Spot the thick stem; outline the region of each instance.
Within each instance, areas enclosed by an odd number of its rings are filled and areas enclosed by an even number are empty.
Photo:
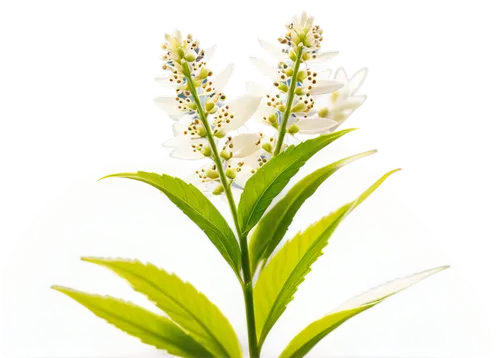
[[[286,106],[282,121],[280,126],[279,133],[275,150],[274,155],[278,155],[281,151],[281,149],[287,129],[287,123],[291,113],[295,92],[297,81],[298,74],[300,69],[300,65],[302,61],[303,46],[299,45],[297,48],[296,57],[291,81],[288,92]]]
[[[250,358],[259,358],[260,355],[258,345],[256,331],[255,318],[253,294],[253,286],[249,260],[247,236],[243,234],[240,238],[242,253],[242,267],[244,278],[243,288],[245,301],[249,348]]]
[[[243,282],[241,282],[245,300],[248,336],[250,358],[259,358],[259,353],[256,333],[253,297],[253,286],[250,268],[249,259],[247,236],[242,233],[238,220],[237,209],[236,205],[230,184],[226,176],[220,155],[214,137],[211,127],[208,122],[205,110],[202,105],[192,78],[190,69],[187,62],[183,62],[183,71],[188,83],[189,88],[197,109],[201,121],[206,129],[208,141],[212,151],[212,156],[217,168],[220,180],[227,198],[234,223],[240,243],[242,256],[242,260]]]

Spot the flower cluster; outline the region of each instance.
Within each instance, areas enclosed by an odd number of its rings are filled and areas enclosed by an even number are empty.
[[[162,67],[169,74],[156,77],[158,83],[168,88],[175,88],[176,96],[160,96],[155,99],[155,104],[177,122],[173,125],[174,137],[164,142],[163,146],[172,148],[172,157],[192,160],[207,158],[212,160],[189,177],[189,181],[205,192],[220,194],[224,191],[224,181],[236,189],[242,189],[246,180],[260,167],[294,140],[296,134],[311,135],[332,132],[347,119],[349,115],[363,103],[366,97],[355,95],[366,75],[366,69],[362,69],[349,79],[341,67],[332,78],[332,71],[328,69],[317,72],[311,69],[310,64],[323,63],[335,57],[338,52],[321,50],[322,28],[314,23],[314,19],[305,13],[298,17],[293,17],[292,22],[286,25],[286,33],[278,38],[279,46],[259,39],[260,44],[277,62],[277,66],[258,58],[250,58],[259,71],[272,80],[275,90],[270,90],[253,82],[247,83],[247,94],[227,102],[223,91],[235,67],[231,64],[215,75],[206,63],[214,54],[215,46],[203,51],[198,41],[188,34],[184,39],[179,31],[165,35],[166,42],[161,46],[164,50]],[[275,129],[275,134],[255,133],[240,133],[240,129],[254,113],[257,120]]]

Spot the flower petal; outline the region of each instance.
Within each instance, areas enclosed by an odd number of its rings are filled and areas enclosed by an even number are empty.
[[[311,59],[307,61],[307,62],[315,64],[318,64],[326,62],[334,58],[339,52],[337,51],[331,51],[329,52],[323,52],[315,54],[312,55]]]
[[[336,72],[335,76],[335,80],[336,80],[342,83],[346,84],[349,82],[348,79],[347,75],[344,69],[344,68],[340,67]]]
[[[265,76],[269,78],[274,81],[276,81],[280,80],[280,78],[278,70],[275,66],[268,62],[259,58],[254,57],[250,57],[250,58],[252,62],[259,71]]]
[[[362,68],[353,75],[349,81],[348,90],[349,95],[351,96],[355,94],[355,93],[360,87],[363,83],[366,77],[367,73],[367,68]]]
[[[316,84],[312,86],[311,93],[310,91],[311,95],[317,95],[334,92],[335,91],[343,87],[342,83],[336,81],[326,80],[318,80]]]
[[[235,66],[233,63],[232,63],[227,66],[220,72],[216,75],[215,75],[213,80],[212,81],[212,87],[217,91],[222,91],[222,90],[227,84],[234,70]]]
[[[173,34],[173,35],[177,40],[177,41],[181,42],[182,40],[182,36],[181,31],[177,28],[175,28]]]
[[[154,79],[156,82],[164,87],[169,88],[174,88],[176,87],[170,80],[171,75],[158,75],[160,76],[156,76]]]
[[[330,69],[325,69],[318,72],[317,77],[318,80],[329,80],[333,71]]]
[[[185,179],[186,182],[193,185],[203,192],[212,192],[219,184],[219,182],[208,178],[204,177],[203,173],[208,170],[213,168],[213,163],[211,162],[206,164],[201,167],[195,172],[191,174],[187,177]]]
[[[248,94],[258,97],[262,97],[269,93],[270,91],[266,88],[254,82],[246,82],[246,87]]]
[[[231,150],[234,158],[242,158],[253,154],[260,149],[260,144],[259,144],[261,137],[259,133],[253,132],[249,132],[251,133],[246,133],[235,136],[231,138],[231,142],[232,146]]]
[[[193,160],[205,158],[203,154],[197,150],[193,148],[193,145],[204,144],[208,145],[208,142],[206,138],[199,138],[193,139],[188,135],[185,134],[187,127],[182,125],[178,123],[174,123],[173,128],[174,137],[167,140],[162,144],[165,147],[175,149],[169,154],[173,157],[182,159]]]
[[[270,124],[265,121],[264,122],[264,117],[268,118],[271,114],[278,114],[277,110],[268,106],[267,103],[266,98],[262,98],[262,99],[254,116],[256,120],[267,125],[269,125]]]
[[[241,127],[256,111],[261,101],[262,98],[246,94],[236,98],[228,103],[229,108],[229,112],[234,114],[234,118],[228,123],[224,122],[222,123],[222,127],[225,133],[228,133]]]
[[[352,110],[356,109],[363,104],[366,99],[365,95],[361,96],[353,96],[346,99],[337,103],[334,107],[334,111]]]
[[[189,113],[181,112],[179,108],[178,96],[154,96],[153,99],[153,105],[161,112],[167,115],[171,119],[176,122],[179,122],[183,120],[192,118],[196,116],[196,112]]]
[[[288,59],[288,55],[284,53],[280,47],[270,43],[270,42],[266,41],[262,39],[258,39],[259,44],[270,56],[279,61],[282,61]]]
[[[258,155],[254,155],[244,158],[233,158],[227,161],[227,165],[234,169],[239,168],[241,169],[236,175],[234,182],[238,185],[243,188],[250,177],[256,172],[259,167],[257,160],[260,156]],[[237,164],[243,162],[243,165],[239,165]]]
[[[331,131],[336,128],[339,124],[331,119],[317,118],[309,118],[305,119],[298,120],[295,124],[299,127],[299,134],[314,134],[325,133]]]
[[[216,45],[211,45],[213,46],[208,47],[205,51],[204,61],[207,62],[212,59],[216,51]]]

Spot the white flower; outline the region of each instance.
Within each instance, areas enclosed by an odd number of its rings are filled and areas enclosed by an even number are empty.
[[[262,166],[271,158],[276,139],[261,133],[251,132],[237,135],[233,137],[229,136],[223,146],[221,152],[221,156],[225,159],[223,163],[224,167],[224,171],[230,182],[231,187],[237,194],[242,191],[247,180]],[[194,185],[203,192],[211,193],[215,195],[223,194],[223,188],[221,184],[220,177],[216,167],[214,163],[207,163],[186,179],[186,181]]]
[[[153,105],[161,112],[167,115],[169,119],[173,120],[175,122],[179,122],[186,119],[190,119],[196,117],[196,112],[187,106],[192,104],[192,101],[188,98],[182,99],[177,96],[167,95],[160,95],[153,97]]]
[[[178,96],[160,96],[153,99],[156,105],[174,120],[178,120],[184,118],[191,118],[197,109],[194,104],[190,95],[184,95],[185,91],[178,91]],[[208,72],[207,76],[202,82],[202,86],[198,90],[198,94],[203,103],[209,98],[218,100],[221,97],[225,98],[222,91],[228,82],[234,69],[234,64],[230,64],[215,76],[212,81],[208,79],[212,72]],[[186,88],[184,76],[178,75],[166,75],[154,78],[156,82],[166,87],[176,87]]]
[[[323,40],[322,35],[322,29],[317,25],[313,26],[314,20],[313,16],[308,16],[306,12],[303,12],[300,17],[293,16],[292,23],[286,24],[287,32],[284,36],[279,38],[279,41],[284,44],[292,45],[297,45],[302,44],[306,47],[314,51],[319,49],[321,41]]]
[[[318,52],[317,51],[323,49],[323,45],[326,40],[325,36],[326,32],[317,20],[315,15],[305,12],[293,15],[287,25],[284,32],[276,36],[276,43],[280,44],[278,46],[262,38],[257,38],[257,43],[262,50],[269,56],[279,61],[290,62],[293,55],[292,50],[297,46],[302,45],[304,50],[308,53],[303,59],[306,62],[312,64],[320,64],[330,62],[336,59],[343,51],[339,49],[328,49]]]
[[[303,109],[297,111],[290,116],[287,123],[288,133],[293,139],[295,135],[304,136],[311,136],[331,132],[337,129],[368,101],[368,96],[357,93],[363,85],[368,73],[368,69],[363,68],[351,76],[342,68],[337,69],[334,76],[332,70],[328,68],[318,73],[313,77],[316,81],[308,95],[294,97],[292,108],[300,108],[299,103],[303,103]],[[278,128],[283,114],[278,108],[283,102],[279,95],[264,87],[254,83],[248,90],[260,95],[264,98],[251,119],[263,125]],[[313,81],[306,79],[302,84],[306,87]],[[315,86],[319,86],[318,90],[314,91]],[[272,97],[276,100],[271,101]]]
[[[212,154],[207,137],[207,132],[200,119],[196,117],[196,111],[188,113],[195,118],[187,125],[179,123],[174,123],[173,128],[174,137],[164,142],[163,147],[174,148],[170,156],[182,159],[201,159]],[[216,141],[239,128],[251,117],[256,110],[260,102],[260,98],[249,95],[243,95],[227,103],[217,102],[218,107],[214,112],[210,130],[214,133]]]
[[[344,86],[340,89],[329,94],[325,94],[318,96],[314,96],[314,106],[307,116],[296,116],[294,123],[297,128],[297,134],[302,135],[314,135],[332,131],[340,127],[357,111],[368,101],[368,96],[361,94],[357,94],[363,85],[368,74],[368,68],[362,68],[351,77],[342,67],[335,71],[335,80]],[[331,70],[327,69],[317,76],[323,78],[331,75]]]

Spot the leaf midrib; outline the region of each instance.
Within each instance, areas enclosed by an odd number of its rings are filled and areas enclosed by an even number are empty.
[[[292,199],[287,201],[287,206],[282,210],[280,215],[278,224],[272,230],[272,237],[274,237],[277,232],[283,231],[283,224],[290,211],[300,198],[304,196],[308,188],[309,187],[303,186],[305,187],[299,188],[299,189]],[[314,183],[318,180],[322,180],[322,183],[337,170],[339,169],[337,168],[329,171],[321,175],[314,179]],[[267,253],[271,240],[265,246],[262,252],[266,255],[271,253]],[[307,196],[304,200],[304,202],[314,194],[318,188],[315,188],[312,194]],[[286,199],[286,195],[285,197],[282,199]],[[285,233],[286,231],[289,229],[285,229]],[[291,221],[293,222],[293,217]]]
[[[187,199],[173,193],[166,188],[162,182],[162,188],[164,192],[168,192],[172,195],[176,197],[194,211],[198,217],[202,219],[212,230],[212,232],[216,234],[216,230],[222,233],[226,239],[227,243],[230,244],[233,249],[237,247],[231,244],[231,239],[228,237],[226,231],[221,228],[215,224],[210,221],[209,219],[205,218],[201,212],[191,205]],[[224,244],[223,243],[222,248],[226,254],[231,260],[231,261],[236,269],[238,266]],[[175,178],[173,180],[179,180],[181,179]],[[215,210],[219,210],[218,209],[214,207]],[[192,186],[190,183],[188,186]],[[182,211],[184,210],[178,208]],[[199,200],[199,198],[196,199]]]
[[[298,263],[292,271],[286,280],[276,297],[273,303],[265,321],[263,327],[259,344],[263,344],[263,338],[264,340],[272,327],[272,325],[269,329],[265,329],[268,325],[273,314],[277,309],[277,304],[284,293],[285,289],[287,285],[292,279],[294,275],[302,265],[306,259],[309,252],[320,240],[324,238],[325,234],[324,233],[319,237],[311,244],[309,248],[304,254]],[[340,218],[332,222],[327,228],[324,232],[331,228],[341,217]],[[326,247],[328,243],[328,239],[327,239],[324,246],[320,248],[320,252]],[[292,296],[298,290],[296,286]],[[327,236],[329,238],[333,233]],[[306,274],[309,272],[305,272],[304,279]],[[313,263],[316,261],[314,259]],[[286,309],[286,306],[283,308]]]
[[[281,171],[279,175],[275,177],[267,187],[258,198],[252,208],[250,212],[245,223],[245,230],[248,234],[249,230],[247,227],[250,219],[251,218],[252,218],[255,212],[258,205],[261,201],[264,195],[268,190],[285,172],[289,170],[289,168],[295,164],[299,159],[297,159],[291,164],[283,171]],[[298,148],[296,147],[292,148],[288,148],[291,149]]]

